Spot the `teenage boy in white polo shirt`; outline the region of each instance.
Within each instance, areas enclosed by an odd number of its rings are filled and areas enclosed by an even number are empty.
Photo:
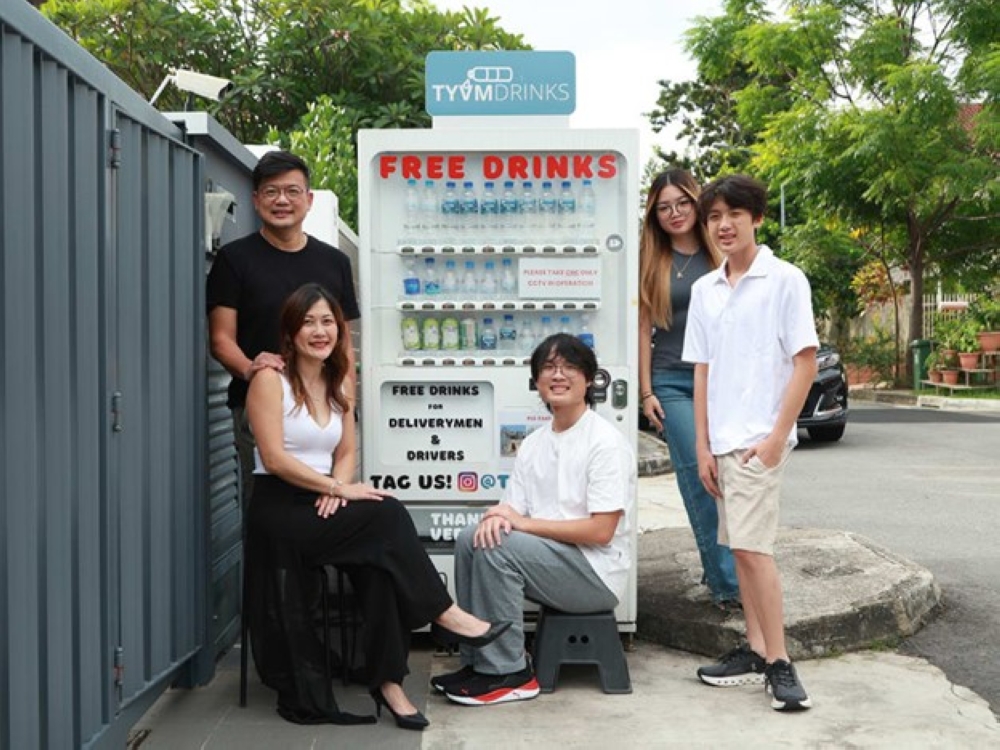
[[[812,705],[786,652],[781,584],[773,553],[779,518],[779,492],[784,465],[796,441],[796,421],[816,373],[816,339],[809,283],[799,268],[776,258],[768,247],[756,244],[755,231],[762,223],[766,207],[766,186],[746,176],[734,175],[714,181],[702,190],[698,209],[709,238],[726,258],[718,270],[699,279],[692,289],[683,359],[695,363],[694,402],[699,473],[704,486],[719,502],[719,542],[733,549],[749,642],[726,654],[718,663],[698,669],[698,677],[708,685],[723,686],[764,683],[774,710],[804,710]]]

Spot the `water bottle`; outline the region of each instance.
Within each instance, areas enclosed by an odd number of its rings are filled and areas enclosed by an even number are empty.
[[[447,351],[456,351],[460,349],[459,321],[453,317],[449,317],[444,319],[441,323],[440,331],[441,335],[441,349]]]
[[[550,316],[542,316],[541,321],[541,328],[539,336],[543,340],[554,334],[556,332],[552,324],[552,320]]]
[[[530,318],[525,318],[521,326],[518,336],[519,347],[522,353],[528,355],[532,354],[537,343],[536,336]]]
[[[566,315],[560,317],[560,327],[559,332],[566,334],[572,334],[570,317]]]
[[[440,294],[441,289],[434,258],[425,258],[425,263],[423,287],[424,295],[428,297],[435,297]]]
[[[558,215],[559,230],[563,238],[571,241],[575,239],[576,231],[578,227],[576,214],[577,206],[576,197],[573,191],[571,182],[567,180],[561,183],[561,190],[558,202]]]
[[[589,317],[586,313],[581,316],[581,323],[578,338],[592,350],[596,350],[594,333],[589,329]]]
[[[439,351],[441,347],[440,326],[437,319],[433,317],[428,317],[423,321],[422,332],[422,341],[424,351],[433,352]]]
[[[538,221],[538,200],[534,193],[532,181],[524,181],[521,195],[518,202],[518,222],[524,227],[523,234],[525,241],[530,242],[537,241],[539,228]]]
[[[417,180],[412,178],[407,180],[407,186],[405,191],[403,236],[401,239],[403,244],[417,242],[421,237],[421,218],[420,195]]]
[[[517,293],[517,278],[514,271],[513,260],[510,258],[504,258],[501,263],[502,267],[500,279],[500,286],[501,296],[506,299],[514,298]]]
[[[475,262],[471,260],[466,260],[464,264],[464,270],[461,278],[459,288],[463,296],[467,299],[474,299],[478,296],[479,290],[479,285],[475,268]]]
[[[591,180],[585,179],[582,184],[578,207],[579,212],[580,226],[584,239],[589,242],[596,242],[596,198]]]
[[[497,298],[498,288],[498,281],[495,266],[495,262],[491,260],[487,260],[484,264],[483,272],[479,282],[479,293],[482,299],[491,300]]]
[[[504,182],[503,192],[500,199],[500,222],[502,239],[506,241],[515,241],[518,235],[518,199],[514,191],[514,182],[509,180]]]
[[[459,198],[456,191],[456,182],[448,181],[445,186],[445,190],[441,198],[439,222],[441,239],[445,241],[450,241],[456,239],[459,226]]]
[[[441,293],[451,298],[455,297],[458,291],[459,286],[458,275],[456,268],[456,261],[449,259],[445,263],[445,270],[441,282]]]
[[[480,223],[483,234],[483,238],[485,242],[492,242],[496,241],[496,233],[498,229],[499,202],[494,191],[494,182],[488,181],[484,183],[484,189],[482,197],[479,204],[480,212]]]
[[[517,331],[512,314],[505,314],[499,330],[499,350],[507,352],[514,352],[517,348]]]
[[[479,202],[475,192],[473,182],[464,180],[462,193],[459,205],[459,232],[460,236],[469,239],[477,237],[479,229]]]
[[[479,348],[485,351],[496,351],[498,342],[496,330],[493,325],[493,319],[489,317],[483,319],[483,325],[480,333]]]
[[[434,180],[424,180],[424,185],[420,199],[420,232],[424,241],[429,242],[434,242],[438,239],[439,221],[439,203]]]
[[[404,264],[404,271],[403,284],[404,296],[409,299],[413,299],[419,296],[421,291],[421,282],[417,271],[415,261],[411,258],[407,258]]]
[[[542,189],[538,204],[538,220],[541,239],[551,241],[558,230],[558,201],[552,189],[551,181],[544,181],[542,185]]]

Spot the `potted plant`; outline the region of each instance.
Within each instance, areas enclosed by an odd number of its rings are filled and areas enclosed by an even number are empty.
[[[960,368],[964,370],[973,370],[978,368],[980,345],[978,335],[980,327],[976,319],[969,314],[965,314],[959,317],[959,323],[956,330],[954,341],[958,354]]]
[[[940,383],[942,379],[941,363],[938,351],[932,351],[927,357],[925,361],[929,380],[933,383]]]
[[[980,327],[977,335],[981,349],[985,352],[993,352],[1000,351],[1000,298],[991,292],[987,292],[978,296],[969,306],[969,314]]]
[[[961,324],[961,317],[956,314],[943,314],[938,316],[935,322],[935,328],[934,335],[939,347],[939,362],[943,369],[949,369],[957,367],[957,358],[959,335]]]

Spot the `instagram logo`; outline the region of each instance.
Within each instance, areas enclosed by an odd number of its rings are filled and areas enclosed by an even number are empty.
[[[457,479],[458,490],[461,492],[476,492],[478,489],[478,477],[476,473],[472,472],[459,472]]]

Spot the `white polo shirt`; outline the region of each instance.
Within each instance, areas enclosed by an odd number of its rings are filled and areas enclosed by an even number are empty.
[[[708,415],[710,444],[713,454],[719,455],[750,447],[770,434],[779,414],[781,403],[793,371],[793,356],[807,347],[818,347],[808,280],[798,268],[777,258],[768,247],[761,245],[749,271],[732,288],[726,277],[727,263],[699,279],[693,287],[683,351],[684,361],[708,364]],[[786,440],[790,446],[798,442],[794,424]]]

